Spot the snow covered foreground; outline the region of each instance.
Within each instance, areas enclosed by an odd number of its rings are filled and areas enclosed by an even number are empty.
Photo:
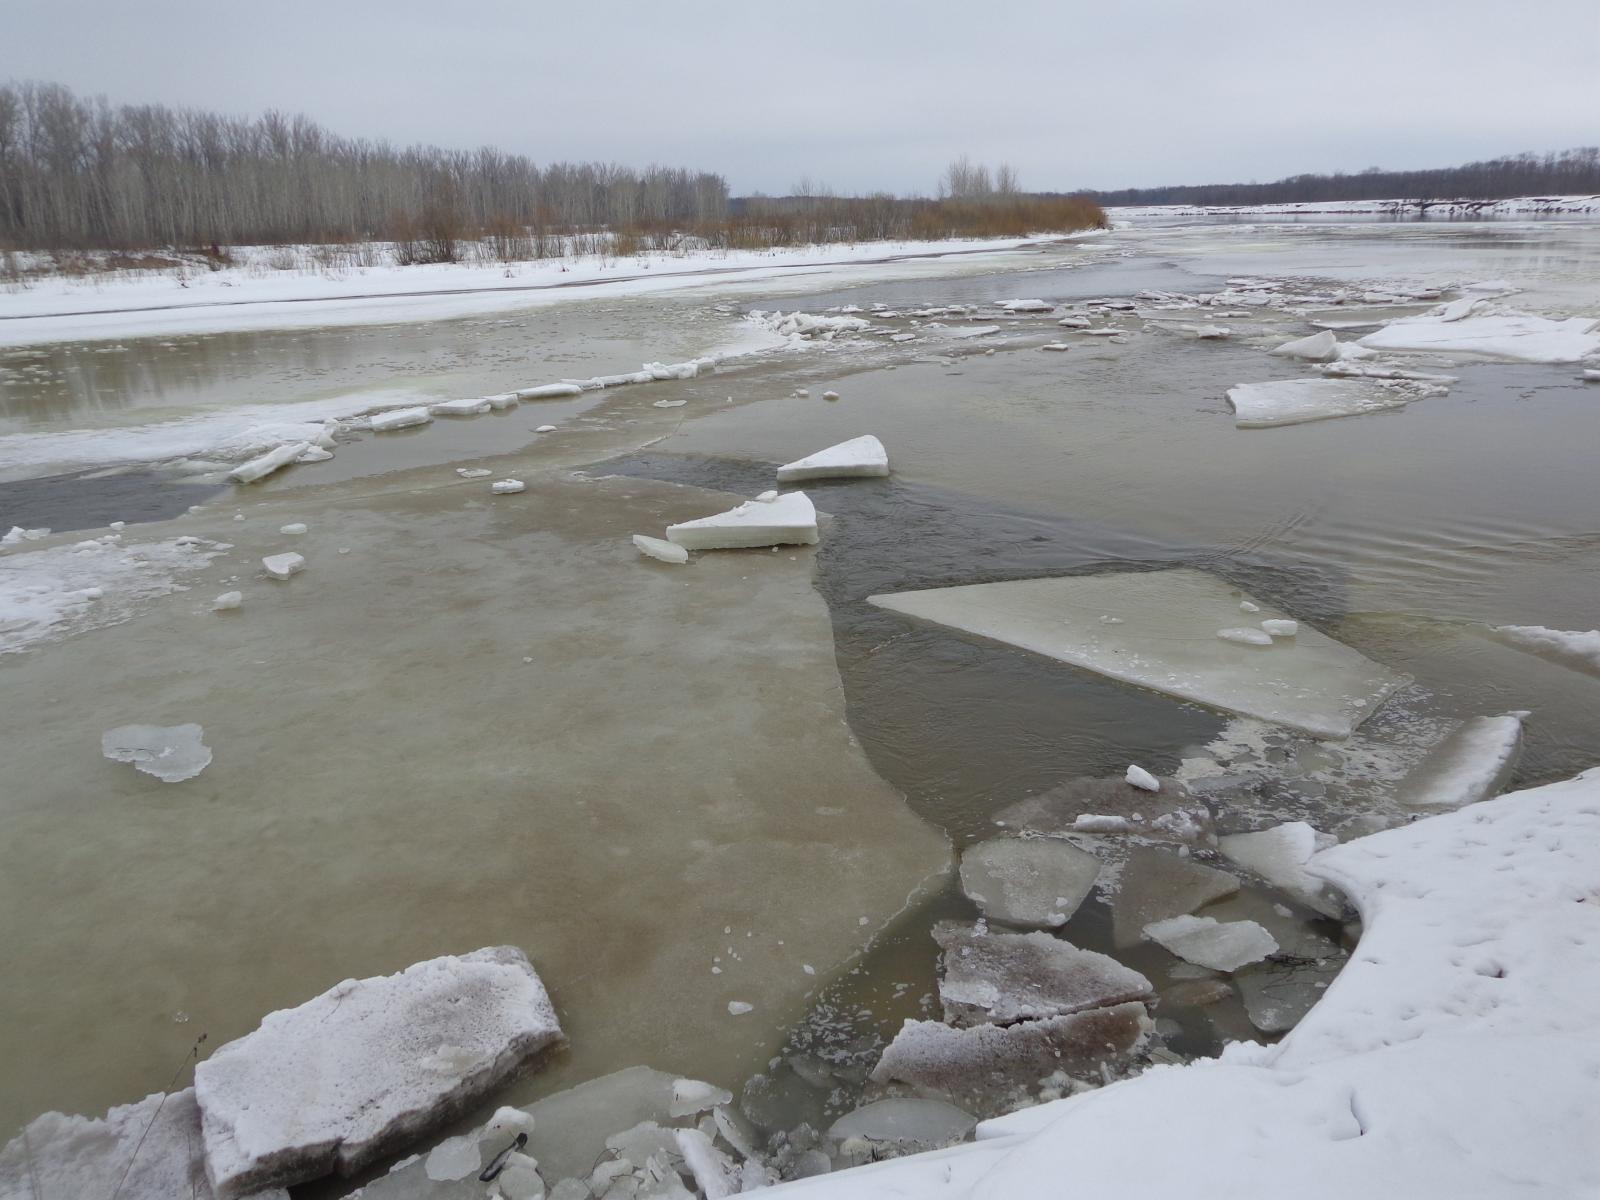
[[[1217,1060],[1152,1069],[1139,1077],[978,1125],[976,1142],[776,1188],[786,1199],[1024,1200],[1067,1195],[1133,1197],[1226,1195],[1235,1198],[1395,1196],[1415,1200],[1508,1197],[1574,1198],[1600,1195],[1600,1155],[1593,1150],[1593,1116],[1600,1111],[1600,1020],[1592,1001],[1600,982],[1600,773],[1599,767],[1567,781],[1531,789],[1347,843],[1316,855],[1311,869],[1346,891],[1361,912],[1366,928],[1350,963],[1300,1025],[1275,1047],[1234,1044]]]

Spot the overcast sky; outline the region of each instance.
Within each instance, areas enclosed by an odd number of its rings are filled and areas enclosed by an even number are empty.
[[[803,175],[845,191],[931,192],[945,163],[964,150],[980,161],[1015,163],[1027,189],[1047,190],[1274,179],[1302,171],[1443,165],[1510,152],[1557,149],[1600,141],[1600,0],[1340,0],[1336,3],[1256,2],[952,0],[739,0],[568,0],[316,0],[0,0],[0,77],[56,81],[119,102],[162,102],[250,115],[269,108],[306,113],[338,133],[466,148],[488,143],[535,158],[669,163],[723,172],[736,193],[785,191]]]

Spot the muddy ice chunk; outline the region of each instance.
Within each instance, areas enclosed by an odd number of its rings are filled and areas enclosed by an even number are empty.
[[[1227,390],[1227,399],[1235,414],[1236,426],[1242,429],[1278,426],[1360,415],[1403,407],[1419,393],[1399,390],[1398,386],[1386,387],[1377,382],[1355,379],[1320,378],[1315,379],[1276,380],[1251,384],[1239,384]]]
[[[424,961],[391,976],[346,981],[298,1007],[269,1014],[256,1031],[221,1047],[195,1068],[196,1096],[200,1105],[208,1174],[221,1200],[229,1200],[260,1188],[308,1181],[336,1171],[346,1176],[460,1114],[513,1074],[536,1053],[564,1039],[546,991],[524,954],[513,947],[497,947]]]
[[[747,501],[726,512],[669,526],[666,531],[668,540],[687,549],[712,549],[762,547],[786,544],[815,544],[818,540],[816,510],[804,491],[781,494],[770,501]]]
[[[629,1068],[551,1095],[528,1107],[527,1112],[535,1121],[526,1151],[540,1162],[546,1178],[586,1177],[605,1149],[606,1137],[644,1122],[670,1123],[676,1076],[641,1066]]]
[[[105,757],[114,761],[131,763],[140,771],[166,782],[177,783],[196,777],[212,762],[212,750],[203,744],[203,727],[198,724],[189,723],[171,727],[140,725],[121,726],[102,734],[102,751]]]
[[[263,557],[261,563],[268,575],[276,579],[285,580],[305,569],[306,559],[298,553],[289,552],[281,554]]]
[[[1467,720],[1440,743],[1399,784],[1396,795],[1401,804],[1411,807],[1454,810],[1495,796],[1510,777],[1521,745],[1523,720],[1529,715],[1524,709],[1490,717],[1478,717]]]
[[[1219,839],[1218,847],[1223,855],[1317,911],[1335,919],[1342,918],[1344,906],[1342,898],[1334,894],[1325,883],[1306,869],[1306,864],[1313,854],[1337,843],[1333,836],[1320,833],[1304,822],[1291,822],[1258,832],[1229,835]]]
[[[1073,1014],[1005,1026],[986,1024],[957,1029],[939,1022],[907,1020],[870,1075],[875,1084],[905,1083],[922,1095],[947,1099],[980,1113],[1004,1111],[1046,1077],[1061,1071],[1070,1077],[1101,1079],[1102,1067],[1118,1067],[1142,1044],[1152,1026],[1144,1004],[1135,1001]]]
[[[200,1115],[192,1087],[169,1095],[155,1093],[136,1103],[111,1108],[101,1119],[50,1112],[31,1121],[18,1137],[0,1149],[0,1196],[7,1200],[61,1200],[117,1197],[122,1200],[213,1200],[201,1152]],[[276,1189],[255,1194],[255,1200],[287,1200],[287,1192]]]
[[[973,926],[944,921],[934,927],[933,935],[943,952],[943,974],[938,987],[946,1021],[959,1027],[984,1023],[1009,1024],[1019,1020],[1057,1016],[1148,997],[1152,989],[1149,979],[1111,958],[1040,932],[1022,934],[978,933]]]
[[[888,455],[882,443],[876,436],[865,435],[829,447],[780,467],[777,474],[779,484],[812,479],[832,478],[880,477],[889,475]]]
[[[433,417],[427,408],[419,406],[374,414],[369,419],[371,429],[375,432],[384,432],[419,426],[433,422]]]
[[[1269,351],[1273,355],[1311,361],[1328,361],[1338,356],[1338,345],[1336,336],[1331,329],[1284,343]]]
[[[1143,940],[1145,927],[1153,923],[1188,914],[1210,903],[1239,892],[1239,882],[1231,875],[1159,848],[1140,846],[1132,851],[1122,871],[1113,909],[1113,938],[1118,947],[1136,946]]]
[[[1250,920],[1221,923],[1209,917],[1183,915],[1147,925],[1144,930],[1146,936],[1185,961],[1212,970],[1231,972],[1279,951],[1277,943],[1265,929]]]
[[[229,472],[229,477],[237,482],[245,484],[252,483],[300,459],[311,447],[311,442],[299,441],[278,446],[240,465]]]
[[[1134,787],[1152,793],[1160,792],[1160,781],[1152,774],[1138,765],[1129,765],[1124,776],[1125,782]]]
[[[1294,1027],[1323,996],[1344,960],[1324,960],[1288,964],[1266,963],[1234,977],[1251,1025],[1263,1033],[1273,1034],[1285,1032]]]
[[[959,872],[963,891],[989,918],[1015,925],[1049,929],[1066,923],[1090,892],[1100,871],[1100,860],[1068,842],[1051,838],[998,838],[969,847],[962,855]]]
[[[696,1129],[677,1129],[675,1133],[678,1150],[705,1200],[723,1200],[739,1191],[737,1169],[732,1161],[715,1146],[707,1135]]]
[[[1216,640],[1215,631],[1238,621],[1239,591],[1214,575],[1188,568],[1163,570],[1052,577],[874,595],[868,600],[876,606],[1025,649],[1132,685],[1326,737],[1345,737],[1400,684],[1399,677],[1355,651],[1307,627],[1291,642],[1246,653]],[[1114,612],[1122,622],[1111,626],[1098,618]]]
[[[1004,828],[1050,836],[1087,832],[1101,834],[1130,833],[1157,840],[1204,844],[1212,840],[1212,820],[1209,810],[1176,779],[1157,779],[1162,789],[1156,794],[1130,785],[1124,777],[1072,779],[1002,810],[994,820]]]
[[[971,1135],[978,1122],[974,1116],[950,1104],[934,1099],[899,1098],[882,1100],[867,1104],[841,1117],[829,1127],[827,1135],[831,1141],[842,1144],[854,1139],[862,1139],[875,1147],[906,1153],[935,1149],[962,1142]]]
[[[632,543],[638,551],[648,557],[666,563],[680,565],[688,562],[688,553],[685,548],[668,541],[644,535],[632,535]]]

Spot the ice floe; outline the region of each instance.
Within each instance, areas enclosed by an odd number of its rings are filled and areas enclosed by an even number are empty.
[[[396,975],[345,981],[302,1006],[269,1014],[256,1031],[221,1047],[195,1067],[195,1093],[200,1106],[208,1175],[220,1200],[231,1200],[264,1187],[296,1184],[336,1172],[345,1176],[428,1133],[477,1102],[542,1050],[564,1039],[543,984],[519,949],[496,947],[419,963]]]
[[[1147,998],[1153,992],[1148,978],[1105,955],[1079,948],[1059,938],[1040,932],[1017,934],[988,931],[969,925],[945,922],[934,927],[933,936],[943,952],[943,971],[938,989],[946,1022],[953,1025],[1010,1024],[1023,1020],[1046,1018]]]
[[[688,561],[688,552],[684,547],[665,540],[645,535],[632,535],[632,543],[638,551],[648,557],[665,563],[682,565]]]
[[[1155,776],[1143,768],[1135,764],[1130,764],[1125,773],[1125,781],[1132,786],[1153,793],[1160,791],[1160,782]]]
[[[1048,836],[1063,836],[1078,832],[1132,834],[1146,840],[1192,844],[1213,841],[1211,816],[1204,803],[1189,794],[1184,785],[1171,779],[1156,781],[1162,785],[1157,794],[1134,786],[1121,776],[1076,778],[1002,809],[995,817],[995,823],[1009,830]]]
[[[471,398],[469,399],[458,399],[435,403],[428,406],[428,410],[433,416],[464,417],[476,416],[489,412],[492,406],[488,398]]]
[[[511,478],[494,482],[491,486],[491,493],[498,495],[518,494],[526,490],[526,485],[523,481]]]
[[[1243,645],[1262,646],[1270,646],[1274,643],[1272,636],[1262,629],[1245,627],[1230,627],[1217,630],[1215,636],[1222,641]]]
[[[374,414],[368,419],[370,429],[374,432],[386,432],[415,427],[430,423],[434,418],[427,407],[414,407],[387,411]]]
[[[566,398],[580,395],[584,389],[579,383],[553,383],[516,390],[515,395],[518,401]]]
[[[1113,906],[1113,938],[1118,947],[1134,947],[1142,941],[1147,926],[1191,913],[1204,906],[1240,892],[1238,880],[1231,875],[1159,847],[1138,845],[1130,853],[1122,869]]]
[[[305,569],[306,559],[301,555],[292,551],[275,555],[266,556],[261,559],[262,566],[270,577],[284,581]]]
[[[1559,630],[1542,626],[1503,625],[1494,627],[1491,632],[1502,642],[1520,650],[1535,654],[1579,671],[1600,675],[1600,630],[1577,631]]]
[[[1269,932],[1253,921],[1234,921],[1221,923],[1212,918],[1185,914],[1149,924],[1143,930],[1145,936],[1185,961],[1215,971],[1232,972],[1277,952],[1279,947]]]
[[[1067,841],[1051,838],[1005,838],[990,839],[965,849],[961,857],[959,872],[962,890],[991,919],[1022,927],[1053,928],[1066,923],[1091,891],[1102,866],[1097,858]]]
[[[1521,746],[1524,719],[1529,715],[1526,711],[1514,711],[1496,716],[1469,718],[1428,754],[1398,785],[1396,794],[1400,804],[1416,808],[1457,808],[1495,796],[1509,778]]]
[[[305,452],[312,448],[310,442],[298,441],[283,444],[247,461],[229,472],[229,477],[239,483],[253,483],[300,459]]]
[[[114,761],[132,763],[139,771],[170,783],[181,782],[196,777],[212,762],[212,750],[203,743],[202,725],[189,723],[170,727],[143,725],[120,726],[104,733],[101,740],[103,756]]]
[[[865,435],[828,447],[778,468],[777,478],[780,483],[826,478],[882,477],[889,474],[888,456],[882,442],[874,435]]]
[[[1343,900],[1329,891],[1322,880],[1308,870],[1307,865],[1314,854],[1335,844],[1336,838],[1318,832],[1306,822],[1290,822],[1257,832],[1228,835],[1219,838],[1218,848],[1224,856],[1312,908],[1332,918],[1341,918],[1344,910]]]
[[[1464,309],[1447,305],[1428,314],[1397,320],[1361,338],[1359,344],[1372,350],[1425,352],[1534,363],[1574,363],[1600,353],[1600,321],[1582,317],[1555,319],[1511,311],[1495,311],[1481,301],[1473,301]]]
[[[964,1141],[972,1132],[977,1122],[975,1117],[948,1103],[936,1099],[892,1098],[870,1103],[840,1117],[828,1130],[829,1138],[841,1143],[860,1138],[874,1146],[897,1151],[930,1150]]]
[[[1274,355],[1313,361],[1328,361],[1338,356],[1338,345],[1336,335],[1330,330],[1323,331],[1284,343],[1269,351]]]
[[[1018,313],[1046,313],[1054,311],[1055,305],[1041,299],[1014,299],[997,303],[997,307],[1007,312]]]
[[[805,492],[789,492],[764,500],[747,501],[726,512],[668,526],[666,532],[668,540],[684,548],[697,550],[762,547],[786,544],[815,544],[818,540],[816,509]]]
[[[1019,647],[1126,682],[1217,708],[1271,721],[1325,737],[1345,737],[1401,683],[1401,677],[1309,627],[1302,625],[1298,637],[1261,647],[1236,647],[1217,639],[1216,630],[1237,617],[1240,594],[1215,576],[1187,568],[1011,581],[870,596],[869,601],[877,606]],[[1115,612],[1124,623],[1108,626],[1098,618]]]
[[[213,602],[213,611],[221,612],[238,610],[242,605],[243,596],[242,592],[235,590],[218,595]]]
[[[1226,397],[1236,416],[1236,425],[1241,428],[1262,428],[1359,415],[1390,409],[1402,408],[1418,395],[1393,386],[1385,387],[1382,382],[1351,379],[1299,379],[1240,384],[1228,389]]]

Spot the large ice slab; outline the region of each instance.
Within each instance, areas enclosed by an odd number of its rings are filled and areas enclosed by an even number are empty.
[[[1421,808],[1458,808],[1490,798],[1503,786],[1510,776],[1521,745],[1523,720],[1530,714],[1521,710],[1490,717],[1470,718],[1441,742],[1398,784],[1397,797],[1403,805]]]
[[[959,1029],[938,1022],[907,1020],[870,1075],[873,1083],[904,1083],[923,1095],[949,1100],[979,1113],[1005,1111],[1021,1094],[1037,1088],[1041,1081],[1059,1071],[1075,1078],[1102,1079],[1102,1067],[1118,1065],[1140,1045],[1151,1027],[1144,1003],[1134,1002],[1005,1026],[985,1024]]]
[[[780,467],[777,473],[778,482],[785,483],[824,478],[884,477],[890,474],[886,449],[876,436],[864,435],[826,448]]]
[[[1600,321],[1581,317],[1556,320],[1524,313],[1486,311],[1476,302],[1464,311],[1447,306],[1420,316],[1400,319],[1360,339],[1359,345],[1374,350],[1428,352],[1534,363],[1574,363],[1600,352]]]
[[[745,502],[726,512],[669,526],[666,531],[668,540],[687,549],[749,548],[785,544],[815,544],[818,540],[816,509],[805,492],[789,492],[765,500],[759,499]]]
[[[1149,997],[1153,989],[1148,978],[1105,955],[1086,950],[1044,933],[1011,934],[980,930],[970,925],[942,921],[932,932],[943,953],[943,973],[938,987],[946,1021],[952,1025],[1008,1024],[1021,1020],[1052,1017]]]
[[[541,1050],[564,1039],[542,983],[520,949],[495,947],[421,962],[396,975],[346,981],[299,1007],[269,1014],[256,1031],[221,1047],[195,1068],[196,1094],[201,1108],[208,1176],[220,1200],[231,1200],[263,1187],[295,1184],[336,1172],[348,1175],[465,1111]]]
[[[962,855],[959,871],[962,889],[988,917],[1013,925],[1051,929],[1066,923],[1091,891],[1102,865],[1096,857],[1066,841],[1052,838],[996,838],[968,848]]]
[[[1577,631],[1561,630],[1540,626],[1502,625],[1493,628],[1492,632],[1498,639],[1515,648],[1543,657],[1573,669],[1600,676],[1600,630]]]
[[[927,1150],[961,1142],[970,1135],[977,1123],[975,1117],[941,1100],[913,1098],[890,1098],[865,1105],[839,1118],[828,1130],[828,1136],[839,1143],[858,1138],[889,1151]]]
[[[1327,361],[1337,357],[1339,348],[1335,334],[1330,330],[1322,331],[1284,343],[1269,352],[1274,355],[1312,361]]]
[[[201,1122],[192,1087],[169,1095],[154,1093],[140,1102],[114,1107],[99,1119],[50,1112],[35,1119],[0,1151],[0,1200],[208,1200],[214,1198],[201,1155]],[[254,1200],[287,1200],[287,1192],[277,1189],[256,1194]]]
[[[1203,572],[1185,568],[1001,582],[871,596],[874,605],[1019,647],[1128,683],[1238,714],[1255,717],[1325,737],[1346,738],[1401,682],[1401,677],[1302,623],[1297,637],[1262,647],[1237,646],[1217,639],[1216,630],[1238,620],[1241,594],[1221,580]],[[1287,616],[1257,602],[1265,617]],[[1120,623],[1102,621],[1109,614]]]
[[[1414,395],[1369,380],[1319,378],[1315,379],[1280,380],[1237,385],[1227,390],[1227,398],[1236,415],[1236,425],[1240,428],[1262,428],[1367,414],[1388,409],[1403,408]]]

